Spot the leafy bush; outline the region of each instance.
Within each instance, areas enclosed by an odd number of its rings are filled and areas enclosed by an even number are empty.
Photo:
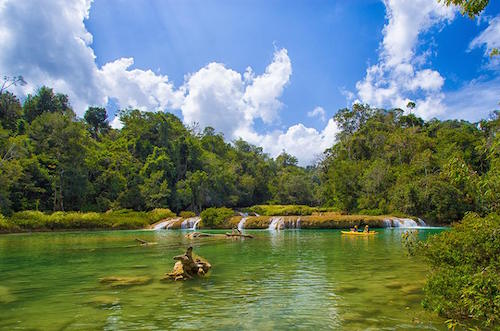
[[[175,217],[175,214],[168,209],[155,209],[149,212],[139,212],[126,209],[110,211],[104,213],[99,213],[91,212],[87,213],[75,212],[55,212],[51,214],[47,214],[37,211],[24,211],[13,214],[11,218],[12,226],[25,230],[46,230],[69,229],[135,229],[147,227],[148,225],[163,219],[171,217]]]
[[[310,215],[317,210],[317,208],[311,207],[304,205],[257,205],[249,208],[248,209],[249,212],[253,212],[265,216],[286,216],[290,215],[303,216]]]
[[[1,214],[0,215],[0,232],[9,232],[14,231],[18,228],[10,222]]]
[[[157,208],[147,213],[149,217],[150,223],[151,224],[164,219],[176,217],[176,214],[169,209],[167,208]]]
[[[379,209],[363,209],[359,211],[359,214],[364,215],[368,215],[375,216],[382,215],[384,214],[383,210]]]
[[[189,218],[194,217],[197,215],[194,212],[190,211],[181,211],[179,214],[180,217],[185,218]]]
[[[228,208],[223,207],[221,208],[209,208],[205,210],[201,213],[202,224],[209,227],[221,225],[224,221],[228,219],[232,216],[234,215],[234,211]]]
[[[424,289],[425,293],[424,306],[425,307],[462,324],[479,324],[483,327],[499,327],[500,321],[500,216],[495,213],[483,218],[473,213],[469,213],[461,222],[453,225],[452,229],[431,237],[422,246],[424,255],[431,267],[431,272]]]

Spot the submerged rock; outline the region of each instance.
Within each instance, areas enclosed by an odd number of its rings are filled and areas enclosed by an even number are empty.
[[[0,304],[5,304],[10,303],[16,300],[15,296],[11,294],[9,289],[8,287],[2,286],[0,284]]]
[[[152,278],[147,276],[128,276],[130,277],[125,276],[121,277],[117,276],[112,276],[108,277],[105,277],[100,279],[101,284],[106,284],[111,286],[112,287],[127,287],[147,284],[151,282]]]
[[[189,246],[185,254],[173,257],[176,262],[172,271],[172,272],[166,274],[162,280],[186,280],[194,278],[196,276],[204,276],[208,272],[211,267],[211,264],[203,258],[195,255],[192,253],[193,247]]]
[[[89,304],[95,307],[100,308],[108,308],[119,305],[120,302],[119,298],[110,296],[96,296],[91,298],[86,302]]]

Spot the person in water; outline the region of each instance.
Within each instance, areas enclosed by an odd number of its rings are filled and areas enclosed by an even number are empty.
[[[369,233],[369,226],[367,225],[365,225],[363,232],[365,233]]]

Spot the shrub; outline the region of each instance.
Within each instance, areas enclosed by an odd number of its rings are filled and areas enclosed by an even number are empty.
[[[1,214],[0,215],[0,232],[9,232],[14,231],[18,228],[14,225],[6,218]]]
[[[249,208],[248,209],[249,212],[253,212],[265,216],[287,216],[291,215],[302,216],[310,215],[318,209],[304,205],[257,205]]]
[[[500,326],[500,216],[495,214],[482,218],[470,212],[461,222],[454,225],[450,230],[431,237],[422,246],[423,253],[431,267],[431,272],[424,289],[425,293],[424,306],[459,323],[468,324],[478,324],[486,328],[494,328]]]
[[[234,211],[228,208],[223,207],[221,208],[209,208],[205,210],[201,213],[202,224],[209,227],[221,225],[224,221],[228,219],[232,216],[234,215]]]
[[[185,218],[191,218],[196,216],[196,214],[194,212],[190,211],[181,211],[179,214],[180,217]]]
[[[368,215],[375,216],[382,215],[385,213],[380,209],[363,209],[359,211],[359,214],[364,215]]]
[[[169,209],[167,208],[156,208],[149,212],[148,213],[148,217],[150,221],[150,225],[151,224],[164,219],[176,217],[176,214]]]

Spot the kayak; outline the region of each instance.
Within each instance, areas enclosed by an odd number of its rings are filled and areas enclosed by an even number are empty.
[[[378,233],[375,231],[371,231],[367,233],[365,232],[357,232],[345,231],[341,231],[342,234],[347,235],[361,236],[374,235]]]

